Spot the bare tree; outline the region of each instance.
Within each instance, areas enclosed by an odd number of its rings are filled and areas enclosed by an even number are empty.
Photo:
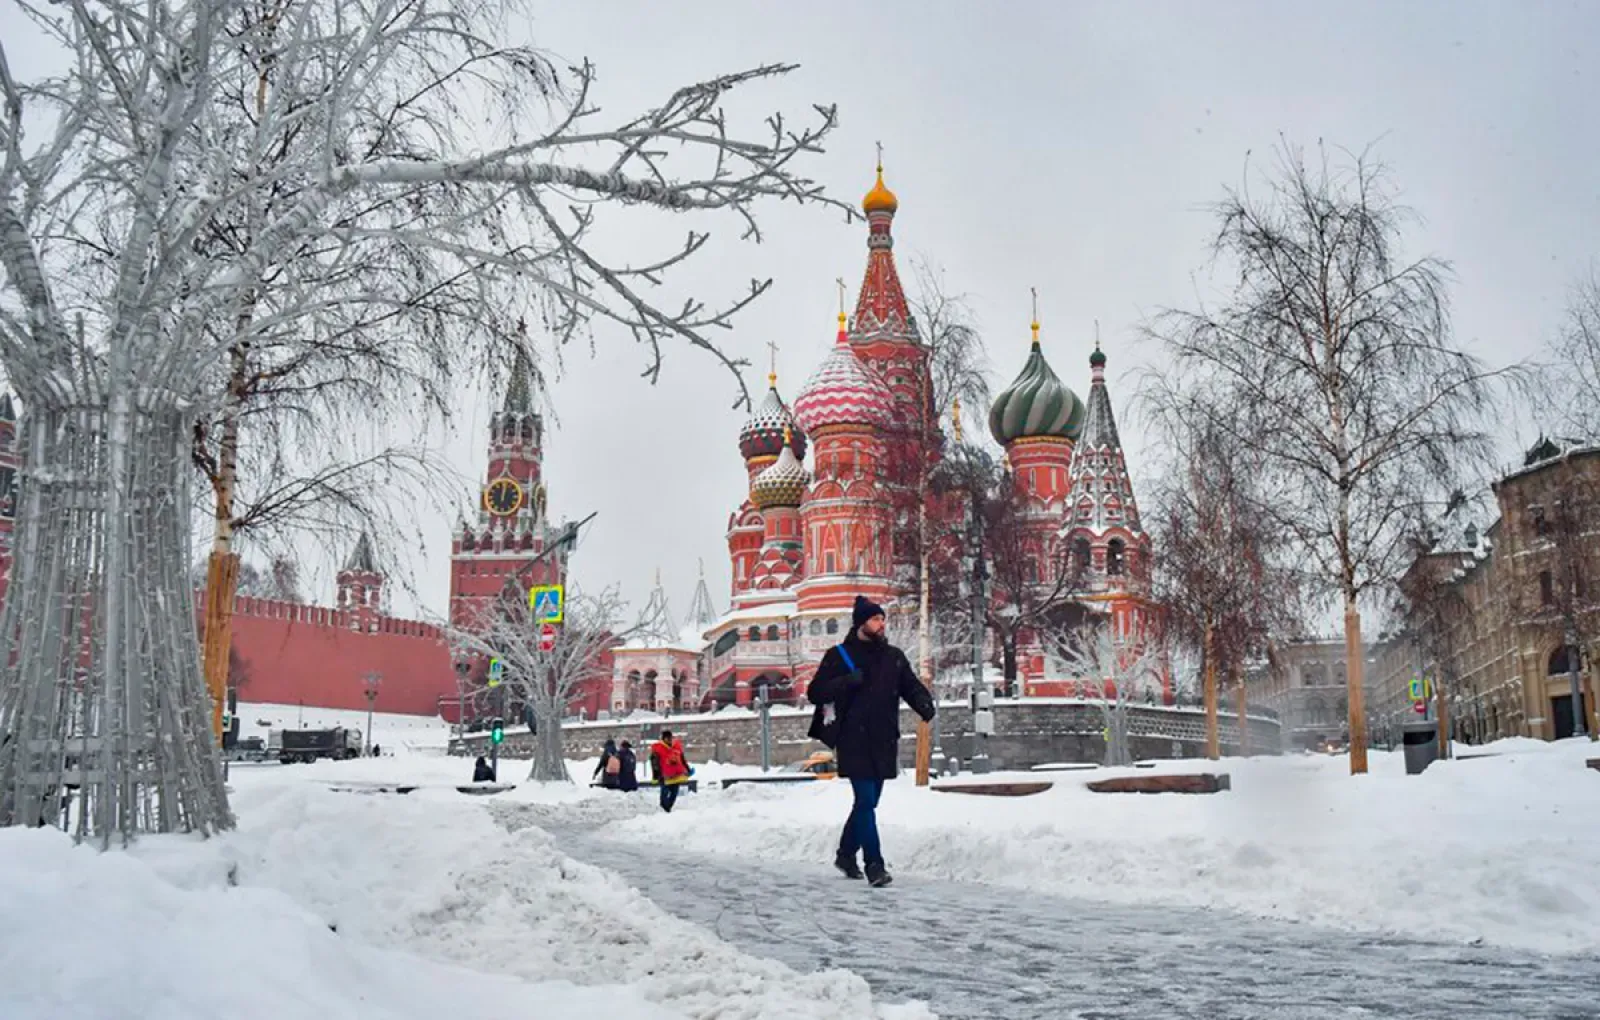
[[[1078,625],[1086,618],[1078,597],[1083,593],[1083,566],[1056,539],[1055,529],[1038,528],[1004,463],[977,446],[968,444],[956,447],[941,465],[936,480],[936,494],[950,505],[950,519],[961,522],[960,511],[965,510],[965,522],[945,534],[946,560],[959,558],[975,527],[980,528],[981,562],[975,565],[968,560],[968,571],[981,566],[981,577],[964,576],[960,569],[935,573],[930,588],[935,612],[942,615],[967,613],[975,583],[984,586],[983,607],[985,625],[995,637],[1006,689],[1013,690],[1017,682],[1019,648],[1027,636]]]
[[[1220,226],[1213,247],[1214,266],[1234,282],[1218,306],[1164,313],[1152,328],[1175,363],[1177,382],[1238,446],[1258,456],[1266,483],[1275,489],[1274,517],[1343,605],[1346,638],[1351,770],[1367,771],[1360,602],[1399,571],[1405,552],[1405,521],[1450,489],[1465,463],[1489,458],[1493,373],[1455,346],[1449,325],[1445,263],[1433,258],[1407,259],[1399,249],[1407,213],[1395,200],[1381,166],[1364,154],[1337,165],[1324,152],[1314,164],[1286,145],[1275,173],[1261,177],[1262,190],[1230,190],[1215,209]]]
[[[1105,765],[1110,766],[1128,765],[1133,760],[1129,743],[1131,707],[1143,700],[1150,700],[1161,691],[1161,652],[1152,642],[1119,641],[1107,620],[1090,619],[1069,627],[1048,630],[1044,638],[1047,651],[1066,674],[1077,678],[1081,695],[1099,708],[1106,738]]]
[[[1548,361],[1542,373],[1541,388],[1545,397],[1539,403],[1549,428],[1562,434],[1589,441],[1600,439],[1600,269],[1593,270],[1573,288],[1568,304],[1566,321],[1551,342]]]
[[[522,592],[513,590],[500,600],[497,613],[474,629],[452,629],[451,641],[481,659],[498,658],[504,665],[504,683],[510,705],[531,707],[537,730],[529,780],[570,782],[563,748],[562,723],[572,703],[586,685],[609,679],[610,673],[602,658],[604,651],[653,626],[648,617],[624,624],[625,605],[616,589],[607,589],[595,596],[586,595],[574,588],[568,598],[564,622],[556,628],[555,643],[548,649],[541,646],[540,626],[534,621]]]
[[[1156,378],[1143,395],[1166,455],[1153,496],[1156,543],[1161,552],[1156,571],[1157,596],[1163,607],[1167,641],[1185,644],[1200,655],[1207,728],[1207,756],[1220,757],[1219,674],[1227,680],[1236,695],[1242,737],[1246,732],[1248,663],[1265,657],[1273,644],[1302,631],[1303,578],[1291,565],[1288,535],[1276,522],[1268,494],[1262,490],[1261,454],[1239,443],[1163,379]]]
[[[0,755],[0,820],[17,822],[70,775],[81,779],[75,822],[79,836],[225,827],[231,822],[216,753],[205,736],[207,692],[195,645],[186,565],[195,423],[225,421],[243,405],[230,397],[239,362],[272,343],[331,342],[408,294],[381,273],[370,291],[360,281],[369,256],[438,260],[475,286],[503,279],[524,287],[543,328],[559,346],[601,320],[628,333],[645,352],[645,376],[656,378],[668,343],[698,347],[729,370],[743,404],[742,363],[711,339],[771,281],[716,301],[663,297],[671,271],[704,250],[709,234],[698,228],[668,251],[607,256],[591,240],[604,208],[628,205],[730,219],[743,240],[760,240],[757,209],[774,200],[834,204],[797,169],[836,124],[833,108],[814,107],[814,122],[796,127],[777,114],[751,132],[722,109],[728,92],[793,70],[772,64],[683,87],[646,112],[606,122],[589,98],[592,67],[566,70],[561,103],[525,103],[528,81],[548,82],[548,67],[532,50],[499,46],[499,3],[426,0],[327,0],[243,10],[220,0],[112,2],[19,7],[72,61],[63,75],[19,83],[0,50],[0,360],[31,417],[17,572],[0,624],[13,655],[0,665],[0,728],[20,735]],[[488,109],[503,96],[497,148],[472,154],[459,111]],[[408,381],[440,379],[438,364],[396,355]],[[229,102],[230,92],[267,80],[265,104]],[[502,236],[487,224],[497,209],[514,230]],[[425,149],[389,143],[406,132]]]

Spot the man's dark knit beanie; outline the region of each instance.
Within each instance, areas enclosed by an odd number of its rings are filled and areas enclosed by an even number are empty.
[[[884,609],[863,596],[857,596],[854,603],[852,618],[852,629],[858,628],[873,617],[886,615]]]

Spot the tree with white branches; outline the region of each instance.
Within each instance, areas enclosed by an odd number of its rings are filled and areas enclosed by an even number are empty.
[[[1161,691],[1161,653],[1152,643],[1127,641],[1118,638],[1108,620],[1091,619],[1073,627],[1046,631],[1044,644],[1056,667],[1078,681],[1080,695],[1099,708],[1106,740],[1105,766],[1129,765],[1133,759],[1129,743],[1131,706],[1158,698]]]
[[[606,208],[631,205],[732,220],[744,240],[761,240],[756,212],[769,201],[835,204],[797,170],[836,124],[831,106],[799,128],[777,115],[748,132],[722,111],[728,92],[794,70],[773,64],[683,87],[645,112],[606,123],[589,95],[595,72],[587,64],[555,74],[533,49],[501,46],[500,3],[427,0],[308,0],[249,7],[223,0],[108,3],[17,6],[70,61],[64,73],[21,82],[0,50],[0,358],[30,420],[14,579],[0,625],[10,656],[0,667],[0,728],[19,736],[0,751],[0,823],[28,824],[63,785],[78,790],[61,823],[104,844],[140,831],[215,830],[231,824],[218,757],[206,730],[215,709],[203,686],[186,565],[196,433],[244,414],[233,383],[259,365],[291,364],[310,338],[336,349],[348,326],[395,343],[396,330],[365,329],[388,308],[415,297],[399,272],[362,278],[372,258],[458,274],[472,300],[504,294],[496,280],[525,288],[542,329],[559,345],[607,322],[645,349],[645,376],[656,378],[668,344],[681,341],[728,368],[745,403],[740,358],[711,339],[771,281],[716,302],[664,298],[671,271],[704,250],[710,233],[693,227],[683,244],[657,255],[603,256],[591,237]],[[498,109],[496,144],[487,150],[453,133],[465,110]],[[404,379],[438,380],[428,350],[390,347]],[[550,102],[524,102],[530,81]],[[246,91],[267,81],[264,102]]]
[[[509,590],[491,613],[472,628],[451,629],[450,638],[454,645],[483,662],[496,657],[503,665],[502,683],[509,705],[531,707],[536,727],[535,750],[529,773],[529,780],[570,782],[563,746],[562,723],[572,703],[586,685],[610,679],[610,672],[601,659],[606,650],[654,627],[649,614],[629,623],[624,622],[626,606],[616,588],[609,588],[592,597],[574,588],[569,591],[562,624],[556,627],[555,641],[549,649],[541,647],[540,628],[529,609],[525,592]]]

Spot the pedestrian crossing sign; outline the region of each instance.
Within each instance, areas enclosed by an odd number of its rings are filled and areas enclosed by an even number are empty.
[[[558,584],[531,587],[529,594],[529,605],[533,612],[535,622],[543,624],[558,624],[564,621],[564,587]]]

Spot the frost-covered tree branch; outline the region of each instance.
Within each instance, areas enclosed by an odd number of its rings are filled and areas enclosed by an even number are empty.
[[[569,781],[562,742],[562,721],[584,686],[610,680],[610,672],[600,659],[605,650],[652,626],[648,618],[626,622],[626,605],[615,587],[591,596],[570,588],[564,622],[556,630],[556,640],[550,651],[541,648],[540,625],[534,622],[522,591],[510,590],[500,599],[489,619],[476,621],[472,627],[450,629],[451,642],[483,663],[497,657],[504,665],[504,681],[509,705],[531,707],[537,727],[536,747],[529,778],[535,781]],[[486,669],[477,669],[480,685]]]
[[[1159,698],[1161,692],[1161,669],[1160,654],[1153,642],[1123,642],[1116,638],[1112,627],[1105,621],[1090,620],[1073,626],[1053,628],[1045,632],[1043,639],[1047,652],[1064,674],[1077,680],[1080,694],[1099,708],[1106,737],[1106,766],[1129,765],[1133,761],[1128,739],[1131,705]]]

